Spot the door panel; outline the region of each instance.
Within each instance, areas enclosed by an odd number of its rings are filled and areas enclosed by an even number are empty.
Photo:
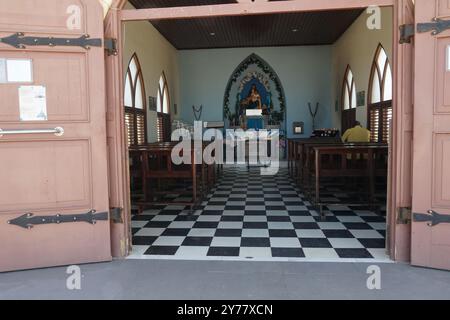
[[[119,221],[114,221],[111,225],[111,237],[112,253],[114,257],[126,257],[129,253],[131,249],[131,211],[130,194],[129,165],[124,108],[123,103],[123,71],[122,58],[121,23],[118,16],[120,11],[112,9],[108,13],[105,20],[105,34],[107,37],[117,39],[117,45],[119,49],[116,55],[107,55],[106,60],[107,107],[107,125],[109,172],[110,208],[121,208],[122,213]],[[116,1],[120,8],[120,3]]]
[[[411,248],[411,224],[403,222],[399,216],[400,208],[412,208],[412,170],[413,136],[413,78],[414,56],[414,39],[409,43],[399,44],[399,33],[394,32],[394,62],[393,66],[394,78],[394,86],[392,134],[390,149],[389,185],[392,187],[388,191],[388,241],[390,256],[397,261],[410,262]],[[396,26],[395,31],[399,25],[414,24],[414,5],[412,0],[400,0],[395,7]]]
[[[431,215],[429,215],[429,222],[421,222],[418,214],[428,214],[433,211],[443,215],[450,215],[450,168],[449,164],[450,154],[450,110],[449,106],[450,94],[450,71],[446,64],[447,52],[447,47],[450,43],[450,29],[434,36],[430,32],[416,33],[415,60],[415,95],[414,118],[414,149],[413,204],[414,220],[412,226],[412,249],[411,260],[414,265],[445,269],[450,269],[450,223],[442,223],[433,225]],[[416,23],[429,23],[436,17],[448,15],[450,11],[450,1],[428,0],[417,0],[416,5]]]
[[[87,8],[86,0],[21,0],[17,1],[0,1],[0,11],[2,14],[0,17],[0,30],[4,31],[21,32],[36,32],[72,34],[78,34],[80,35],[87,34],[87,28],[85,16],[81,15],[80,24],[81,28],[76,30],[68,30],[67,25],[68,11],[73,12],[73,4],[80,8],[81,13],[86,12]]]
[[[58,210],[62,206],[86,208],[92,207],[91,194],[92,177],[90,165],[90,149],[88,139],[78,141],[58,141],[6,142],[0,143],[0,167],[10,169],[0,171],[0,181],[8,181],[8,184],[0,184],[0,213],[5,213],[16,208],[19,202],[24,210],[51,209]],[[65,168],[72,168],[66,171]]]
[[[89,85],[87,77],[89,63],[84,52],[77,53],[69,52],[63,54],[60,52],[27,52],[18,54],[15,52],[6,52],[1,54],[2,58],[11,59],[28,59],[32,61],[33,71],[33,82],[46,87],[47,95],[47,109],[50,122],[64,120],[89,121],[88,99],[89,93]],[[0,116],[3,121],[17,122],[19,118],[19,110],[17,107],[19,103],[19,98],[15,89],[19,86],[24,84],[12,84],[0,87],[0,94],[4,97],[5,105],[0,111]],[[52,73],[52,70],[58,70],[58,73]],[[50,78],[49,73],[53,75]]]
[[[0,97],[2,104],[0,111],[0,128],[4,131],[19,130],[46,130],[62,126],[64,134],[60,136],[48,133],[11,134],[0,136],[0,244],[0,271],[4,271],[111,260],[110,237],[110,224],[104,217],[95,223],[75,222],[86,218],[84,214],[94,210],[100,213],[109,211],[108,197],[104,52],[103,47],[93,47],[89,50],[74,46],[28,46],[18,49],[0,42],[0,59],[30,59],[32,63],[32,83],[0,83]],[[0,12],[9,12],[0,16],[0,38],[19,32],[25,32],[25,36],[64,38],[76,38],[87,33],[93,39],[103,39],[103,11],[98,1],[82,0],[17,0],[0,2]],[[19,121],[19,86],[45,86],[48,121]],[[78,30],[68,29],[66,21],[73,12],[67,7],[77,5],[81,16],[81,24]],[[22,227],[17,218],[29,213],[34,214],[25,221],[33,221],[33,228],[27,229]],[[70,222],[58,223],[69,215],[78,215]]]
[[[438,16],[440,16],[441,17],[450,15],[450,0],[442,0],[438,2]]]

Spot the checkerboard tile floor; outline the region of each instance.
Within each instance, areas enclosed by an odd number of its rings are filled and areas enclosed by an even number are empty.
[[[133,241],[133,252],[130,258],[157,259],[164,258],[190,260],[223,260],[227,259],[236,260],[307,260],[311,261],[376,260],[389,260],[385,254],[385,217],[361,207],[331,206],[326,207],[327,220],[322,222],[318,214],[289,177],[287,169],[283,169],[275,176],[262,176],[258,168],[233,167],[226,168],[220,181],[208,196],[207,200],[193,213],[183,207],[172,205],[152,208],[139,215],[134,215],[132,219]],[[339,198],[340,194],[329,194],[333,198]]]

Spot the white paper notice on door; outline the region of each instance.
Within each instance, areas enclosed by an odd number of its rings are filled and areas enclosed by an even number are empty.
[[[46,121],[48,120],[46,100],[46,86],[19,86],[19,91],[20,121]]]
[[[447,55],[447,71],[450,71],[450,45],[448,45],[447,48],[446,57]]]

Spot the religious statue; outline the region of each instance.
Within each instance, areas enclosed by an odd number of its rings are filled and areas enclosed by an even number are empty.
[[[256,86],[257,85],[252,85],[250,92],[247,98],[243,99],[241,102],[241,106],[244,106],[246,110],[247,109],[262,109],[262,104],[261,97]]]

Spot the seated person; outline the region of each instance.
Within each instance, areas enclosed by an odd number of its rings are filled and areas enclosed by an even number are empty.
[[[361,126],[360,122],[356,121],[355,122],[353,128],[348,129],[344,134],[342,137],[342,140],[345,144],[346,142],[353,143],[357,143],[370,142],[370,140],[371,132],[365,128]]]

